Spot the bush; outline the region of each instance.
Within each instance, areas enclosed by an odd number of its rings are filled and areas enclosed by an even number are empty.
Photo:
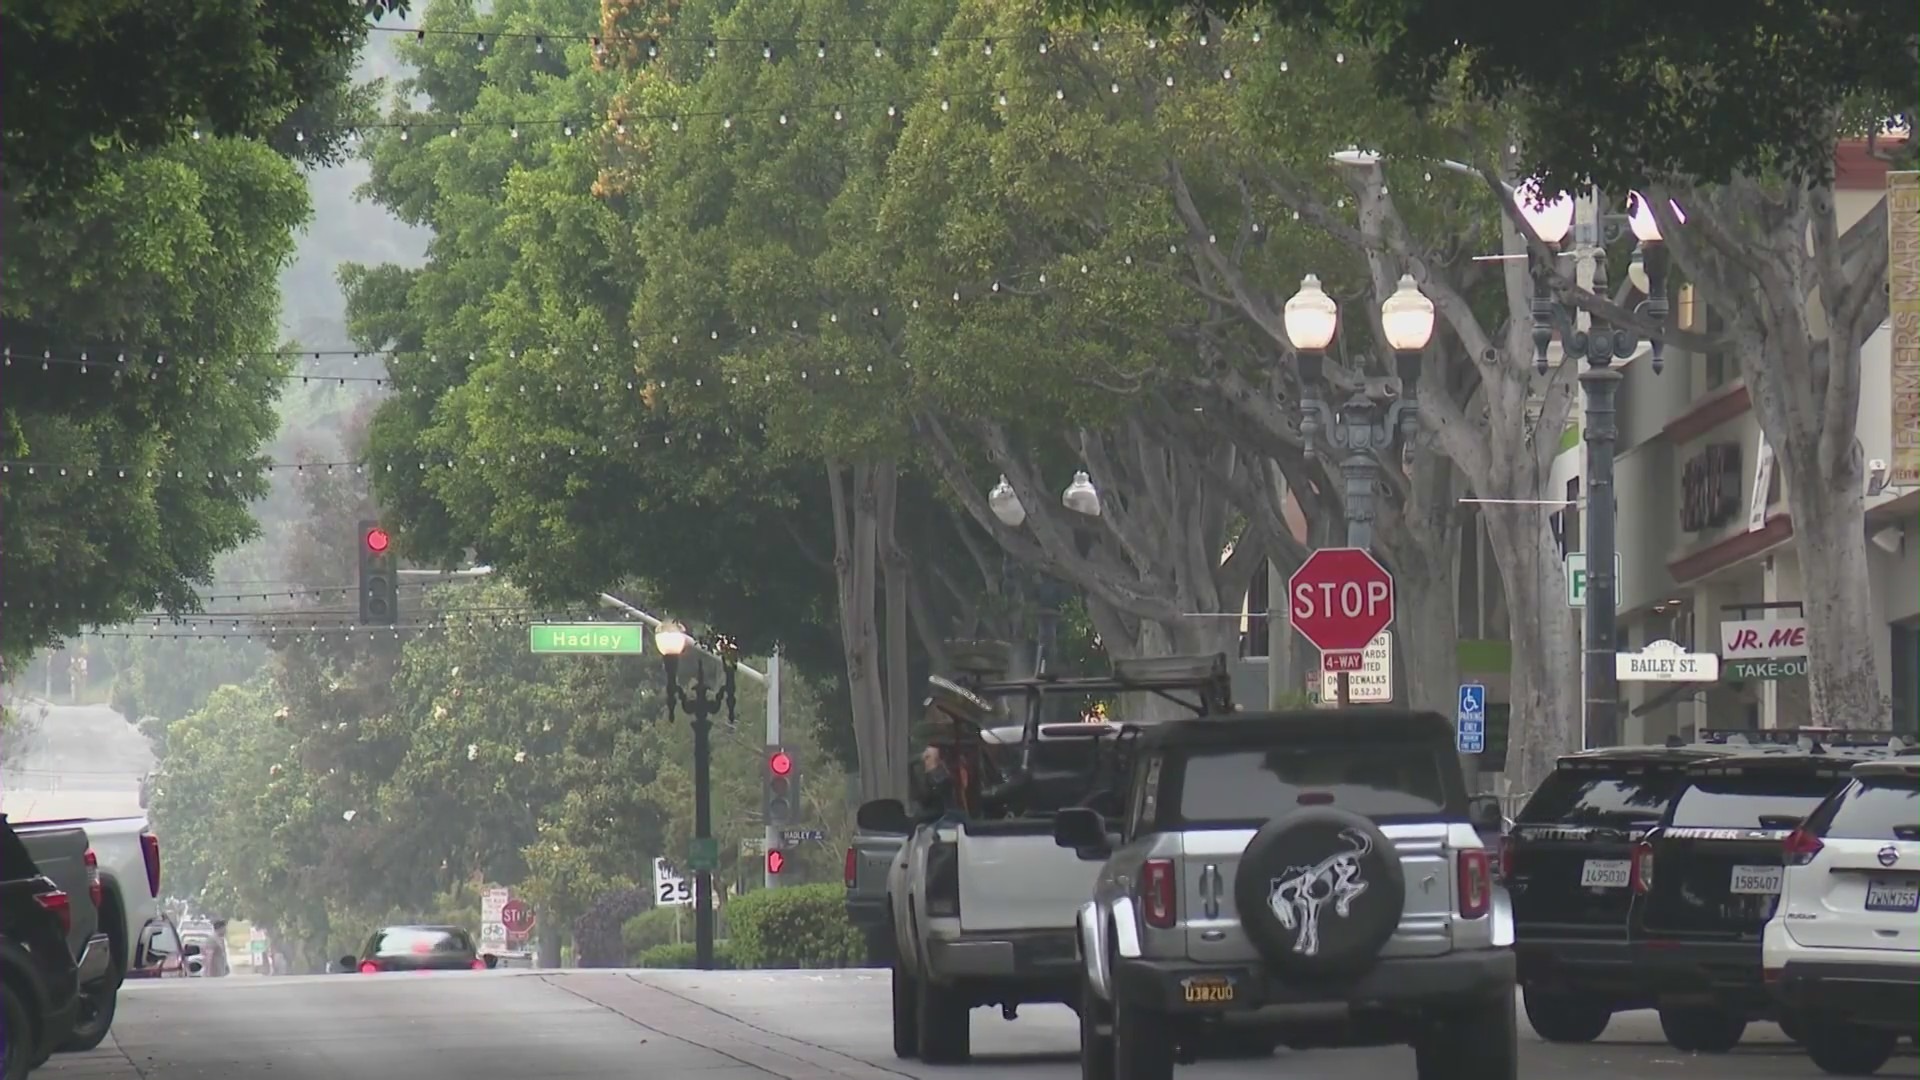
[[[867,952],[865,939],[846,917],[844,888],[837,884],[819,884],[754,891],[733,900],[727,909],[732,956],[742,968],[838,968],[863,965]]]
[[[622,939],[628,958],[636,958],[641,954],[658,946],[674,943],[675,936],[677,908],[656,908],[641,913],[628,920],[621,928]]]
[[[653,946],[642,951],[634,958],[635,967],[651,969],[697,969],[697,947],[693,942],[673,943],[669,942]],[[728,942],[716,942],[714,964],[715,970],[733,970],[737,966],[733,960]]]

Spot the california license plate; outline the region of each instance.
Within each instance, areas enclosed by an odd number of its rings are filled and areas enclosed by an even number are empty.
[[[1225,1004],[1235,1001],[1235,988],[1232,981],[1225,977],[1190,977],[1182,981],[1185,1001],[1190,1004]]]
[[[1580,883],[1584,888],[1626,888],[1629,884],[1629,860],[1601,860],[1589,859],[1584,862]]]
[[[1868,880],[1864,905],[1867,911],[1905,913],[1920,911],[1920,879],[1875,877]]]
[[[1729,887],[1731,893],[1739,895],[1777,895],[1782,887],[1783,868],[1777,866],[1737,865],[1732,868]]]

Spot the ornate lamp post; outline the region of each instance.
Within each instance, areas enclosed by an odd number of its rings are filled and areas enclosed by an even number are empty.
[[[695,676],[691,689],[682,689],[677,679],[680,657],[695,642],[679,623],[662,622],[654,632],[655,644],[665,666],[669,723],[674,719],[677,709],[687,712],[693,732],[695,823],[694,847],[704,850],[712,846],[711,789],[711,720],[724,709],[731,723],[734,716],[736,666],[731,642],[718,637],[714,644],[721,659],[722,681],[716,688],[707,682],[704,652],[695,652]],[[693,866],[695,877],[695,927],[697,966],[702,970],[713,969],[715,931],[711,866]]]
[[[1536,265],[1532,310],[1536,368],[1543,376],[1549,369],[1548,348],[1557,335],[1566,360],[1585,362],[1578,376],[1585,402],[1583,483],[1586,505],[1584,546],[1586,557],[1584,746],[1614,746],[1621,740],[1619,688],[1614,661],[1617,632],[1617,584],[1614,573],[1617,528],[1614,471],[1617,439],[1616,398],[1622,374],[1615,365],[1634,356],[1643,341],[1625,327],[1612,327],[1595,316],[1584,330],[1578,328],[1576,308],[1555,295],[1547,266]],[[1623,220],[1638,242],[1628,276],[1644,297],[1640,308],[1658,324],[1668,312],[1666,289],[1668,261],[1657,224],[1643,197],[1633,192],[1634,210]],[[1516,203],[1537,237],[1556,254],[1574,223],[1574,200],[1569,194],[1538,202],[1536,193],[1526,191]],[[1607,294],[1605,247],[1609,229],[1617,236],[1621,220],[1596,217],[1592,223],[1583,223],[1572,253],[1592,266],[1591,293],[1601,297]],[[1650,363],[1657,374],[1663,367],[1663,343],[1657,335],[1650,341]],[[1685,219],[1675,204],[1676,217]]]
[[[1057,657],[1059,608],[1070,597],[1070,590],[1050,575],[1038,574],[1034,585],[1038,621],[1039,655],[1035,668],[1036,674],[1048,671]],[[1077,470],[1071,482],[1062,492],[1062,506],[1082,517],[1096,518],[1101,515],[1100,497],[1087,472]],[[996,518],[1009,528],[1017,529],[1025,523],[1028,514],[1004,474],[988,494],[988,504]],[[1080,530],[1075,528],[1076,544],[1080,539]]]

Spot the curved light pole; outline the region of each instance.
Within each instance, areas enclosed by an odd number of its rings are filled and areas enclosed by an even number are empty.
[[[1578,374],[1585,401],[1583,436],[1587,452],[1582,481],[1586,503],[1584,548],[1586,554],[1583,746],[1614,746],[1621,740],[1619,688],[1614,659],[1617,641],[1617,584],[1614,574],[1617,523],[1614,469],[1618,437],[1616,395],[1623,376],[1614,363],[1633,357],[1642,343],[1637,334],[1623,327],[1611,327],[1595,315],[1585,331],[1577,327],[1575,307],[1555,296],[1548,265],[1536,264],[1532,312],[1535,367],[1542,376],[1549,370],[1548,348],[1557,334],[1566,360],[1586,362]],[[1663,323],[1669,310],[1666,289],[1668,260],[1657,224],[1643,195],[1630,193],[1634,207],[1624,221],[1638,242],[1628,277],[1645,298],[1641,308],[1657,323]],[[1531,191],[1516,204],[1540,240],[1557,255],[1573,224],[1573,198],[1565,193],[1552,200],[1541,200]],[[1583,224],[1574,254],[1591,261],[1593,276],[1589,291],[1597,297],[1607,293],[1605,249],[1608,221]],[[1650,340],[1650,364],[1657,375],[1664,365],[1663,341],[1656,335]],[[1684,222],[1684,213],[1674,204],[1675,216]]]
[[[696,642],[677,622],[663,622],[654,632],[655,645],[662,658],[667,682],[668,721],[673,721],[677,707],[688,714],[693,734],[695,823],[694,844],[703,850],[712,845],[711,784],[711,730],[713,717],[724,709],[731,721],[735,706],[735,664],[730,661],[735,651],[725,638],[715,638],[713,651],[721,657],[722,683],[716,687],[707,684],[703,651],[695,651],[695,677],[691,690],[683,690],[677,680],[679,659]],[[715,932],[711,866],[692,866],[696,882],[695,905],[696,962],[699,970],[713,969]]]
[[[1037,572],[1034,592],[1037,603],[1038,654],[1035,659],[1035,674],[1046,674],[1057,654],[1059,609],[1069,596],[1069,590],[1050,575]],[[1077,471],[1061,497],[1063,507],[1082,517],[1096,518],[1101,515],[1100,496],[1087,471]],[[988,494],[989,507],[999,521],[1009,528],[1018,529],[1027,521],[1027,511],[1003,474]],[[1077,525],[1074,530],[1077,542],[1080,532]]]
[[[1335,338],[1339,322],[1339,308],[1312,273],[1304,277],[1300,291],[1285,304],[1282,318],[1299,365],[1301,388],[1301,433],[1309,454],[1316,452],[1316,440],[1323,436],[1331,447],[1344,453],[1341,462],[1348,547],[1371,549],[1373,541],[1374,501],[1380,470],[1378,455],[1413,438],[1417,425],[1417,394],[1422,354],[1432,339],[1436,311],[1409,274],[1401,277],[1394,293],[1381,303],[1381,324],[1389,346],[1394,350],[1401,392],[1383,408],[1363,387],[1335,408],[1322,396],[1325,352]],[[1337,701],[1342,707],[1350,703],[1350,675],[1342,670],[1337,678]]]

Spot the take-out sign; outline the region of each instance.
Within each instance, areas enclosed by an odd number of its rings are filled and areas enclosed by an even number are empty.
[[[1807,631],[1805,621],[1799,618],[1778,618],[1762,620],[1735,620],[1721,622],[1721,657],[1726,661],[1785,659],[1807,655]]]

